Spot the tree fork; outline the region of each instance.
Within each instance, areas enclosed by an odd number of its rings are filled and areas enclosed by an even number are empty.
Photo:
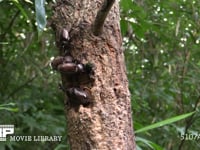
[[[107,13],[103,15],[103,21],[98,22],[98,12],[102,12],[105,5],[103,0],[93,0],[95,1],[87,0],[57,0],[52,18],[52,24],[53,28],[56,33],[56,41],[57,45],[60,50],[60,55],[64,55],[66,50],[69,50],[72,57],[78,60],[82,63],[92,63],[95,67],[95,81],[93,85],[86,85],[90,90],[94,98],[94,104],[88,107],[83,107],[82,105],[77,109],[72,108],[65,104],[65,112],[68,128],[68,133],[70,146],[72,150],[88,150],[92,149],[105,150],[135,150],[135,142],[133,130],[132,120],[130,95],[128,87],[128,81],[126,75],[126,71],[122,46],[122,42],[119,23],[119,7],[117,2],[106,7]],[[68,32],[69,40],[66,47],[64,49],[60,49],[61,41],[60,39],[63,28]],[[67,88],[68,80],[65,75],[61,75],[63,88]],[[67,96],[64,102],[67,103]],[[99,31],[95,31],[98,26]],[[100,29],[104,26],[104,30]]]

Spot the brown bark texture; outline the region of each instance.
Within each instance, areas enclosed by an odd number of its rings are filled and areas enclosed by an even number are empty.
[[[133,131],[130,96],[123,53],[119,22],[120,18],[119,13],[119,6],[118,1],[115,1],[105,21],[102,34],[98,36],[93,36],[92,29],[97,12],[101,7],[103,0],[57,0],[57,4],[53,7],[52,26],[56,33],[56,43],[59,48],[61,30],[64,28],[69,32],[69,42],[67,47],[73,57],[83,63],[92,63],[94,66],[94,74],[95,80],[92,85],[87,84],[83,85],[90,89],[93,99],[93,104],[87,107],[80,105],[77,110],[68,105],[67,104],[68,99],[66,95],[65,107],[68,129],[68,134],[70,146],[72,150],[135,150],[135,140]],[[65,75],[61,75],[64,88],[66,88],[67,82],[69,82]],[[64,50],[60,50],[59,55],[64,55]]]

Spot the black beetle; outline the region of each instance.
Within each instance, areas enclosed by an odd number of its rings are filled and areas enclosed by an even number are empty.
[[[89,105],[92,101],[92,97],[90,91],[88,90],[83,89],[79,88],[71,88],[67,89],[66,93],[69,98],[69,100],[70,104],[76,106],[83,105],[85,107]]]

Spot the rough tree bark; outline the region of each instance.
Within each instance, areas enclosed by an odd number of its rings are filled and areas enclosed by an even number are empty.
[[[69,106],[67,102],[69,98],[66,95],[65,103],[65,107],[68,129],[68,134],[71,150],[95,150],[93,149],[101,150],[135,150],[135,141],[132,122],[130,94],[128,88],[128,81],[126,76],[126,72],[123,53],[119,22],[120,18],[119,13],[119,6],[118,1],[110,0],[57,0],[56,4],[53,8],[54,11],[52,19],[52,26],[56,33],[56,43],[60,50],[60,55],[64,55],[64,50],[60,47],[61,43],[60,39],[63,28],[67,31],[66,36],[69,36],[69,40],[66,49],[70,49],[70,52],[73,57],[83,63],[90,63],[94,64],[95,80],[93,85],[83,85],[90,89],[93,97],[93,105],[86,107],[81,105],[77,110]],[[64,88],[65,90],[68,80],[64,75],[61,75]],[[104,8],[110,9],[108,15],[103,11],[108,11]],[[106,17],[105,23],[101,16]],[[95,21],[96,16],[101,17]],[[108,3],[114,2],[113,6]],[[98,10],[101,15],[97,15]],[[101,29],[102,23],[104,27]],[[108,7],[112,6],[111,9]]]

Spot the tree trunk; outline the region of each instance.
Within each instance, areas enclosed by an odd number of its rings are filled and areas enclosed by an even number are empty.
[[[70,55],[75,59],[84,64],[89,63],[93,64],[94,74],[94,78],[95,80],[93,84],[89,83],[82,85],[91,91],[92,99],[92,105],[86,106],[81,105],[77,108],[73,107],[68,103],[70,98],[66,96],[65,105],[65,109],[67,121],[70,146],[72,150],[95,150],[93,149],[102,150],[135,150],[135,140],[133,131],[130,94],[128,88],[128,79],[127,81],[122,44],[122,37],[121,39],[119,20],[120,19],[119,12],[119,6],[118,1],[115,1],[104,23],[104,27],[101,35],[95,36],[92,31],[94,26],[94,22],[98,11],[101,7],[103,3],[103,0],[57,0],[57,3],[54,7],[54,13],[52,19],[52,26],[56,33],[56,42],[62,56],[65,55],[66,51],[70,51]],[[62,74],[62,82],[64,90],[68,88],[70,80],[66,75]],[[67,31],[64,36],[66,40],[65,46],[62,45],[63,29]]]

